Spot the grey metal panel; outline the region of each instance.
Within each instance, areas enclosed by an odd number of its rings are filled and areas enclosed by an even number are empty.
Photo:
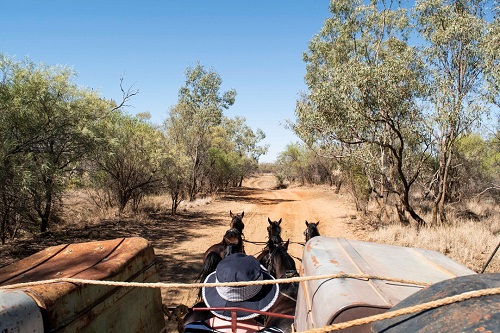
[[[0,290],[0,332],[34,332],[32,333],[44,332],[42,315],[35,301],[30,296],[19,290]]]
[[[431,284],[454,277],[475,274],[474,272],[439,253],[434,251],[336,238],[320,236],[312,238],[305,246],[302,261],[302,276],[313,276],[335,274],[339,273],[372,275],[423,282]],[[325,326],[350,316],[347,312],[352,311],[357,316],[361,316],[361,309],[366,309],[367,315],[390,308],[405,298],[422,289],[422,286],[378,280],[349,279],[312,280],[301,283],[299,293],[296,312],[296,327],[298,331]]]
[[[370,332],[381,332],[388,333],[411,332],[428,333],[441,332],[500,332],[500,295],[496,295],[486,295],[465,300],[413,314],[405,315],[373,323]],[[454,296],[467,292],[472,292],[483,289],[496,288],[500,287],[500,273],[488,273],[457,277],[440,282],[410,296],[393,307],[390,311],[394,311],[447,297]]]

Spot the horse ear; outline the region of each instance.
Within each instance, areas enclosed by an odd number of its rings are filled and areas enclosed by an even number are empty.
[[[241,215],[242,219],[244,216],[244,210]]]
[[[230,211],[230,217],[233,217],[233,214],[231,210]]]
[[[318,226],[319,225],[319,221],[315,224]]]
[[[282,246],[287,250],[288,250],[289,240],[289,238],[286,243],[285,241],[285,244]]]
[[[268,216],[268,221],[271,225],[272,222]]]
[[[278,224],[279,226],[282,221],[282,218],[280,218],[279,222],[278,220]]]
[[[307,220],[305,222],[306,226],[310,225],[309,224]]]

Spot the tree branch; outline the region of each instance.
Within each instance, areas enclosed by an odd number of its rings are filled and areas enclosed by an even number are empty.
[[[133,84],[132,86],[131,86],[125,91],[123,87],[123,82],[124,78],[122,76],[120,79],[120,89],[122,93],[122,99],[120,103],[111,110],[113,111],[117,110],[125,106],[131,106],[126,104],[125,103],[131,98],[139,93],[139,89],[132,91]]]

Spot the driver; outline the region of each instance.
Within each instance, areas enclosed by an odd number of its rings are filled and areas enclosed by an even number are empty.
[[[202,287],[202,294],[204,303],[195,307],[221,308],[234,307],[264,311],[269,310],[276,300],[279,294],[279,286],[275,284],[267,284],[263,285],[251,285],[236,287],[232,286]],[[242,253],[235,253],[224,258],[218,265],[216,271],[212,273],[205,279],[205,283],[248,282],[274,279],[260,264],[256,258]],[[231,311],[222,309],[220,310],[211,310],[212,316],[207,320],[188,323],[185,327],[185,333],[208,332],[232,332],[231,325]],[[276,328],[265,328],[263,324],[257,321],[258,313],[236,311],[237,333],[262,332],[282,332]],[[190,322],[187,314],[185,322]]]

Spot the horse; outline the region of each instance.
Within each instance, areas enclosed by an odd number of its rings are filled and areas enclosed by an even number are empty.
[[[214,244],[205,251],[203,258],[203,264],[202,269],[197,278],[198,282],[204,282],[207,276],[215,270],[219,262],[225,257],[231,254],[240,252],[244,253],[243,242],[241,234],[237,229],[233,228],[227,230],[221,242]]]
[[[304,230],[304,234],[306,242],[308,241],[312,238],[316,236],[320,236],[319,230],[318,229],[319,221],[315,223],[316,222],[308,222],[306,219],[305,223],[307,227],[305,231]]]
[[[279,221],[271,221],[271,220],[268,216],[268,220],[269,226],[267,226],[268,236],[270,238],[275,235],[281,237],[281,229],[280,225],[282,221],[282,218],[279,219]]]
[[[269,263],[267,267],[270,274],[279,279],[295,277],[299,277],[294,260],[287,251],[289,240],[283,245],[279,245],[274,248],[270,255]],[[276,302],[270,307],[269,312],[282,314],[295,315],[295,311],[297,299],[299,284],[297,281],[292,283],[279,283],[280,292]],[[272,316],[267,316],[264,323],[266,327],[278,327],[286,333],[291,333],[294,320],[287,318],[280,318]]]
[[[270,254],[274,249],[275,247],[280,246],[283,242],[282,238],[278,235],[272,235],[268,240],[266,245],[259,255],[256,257],[259,262],[265,267],[267,267],[269,260]]]
[[[214,244],[205,251],[204,256],[204,262],[211,251],[217,253],[223,258],[227,255],[233,253],[244,252],[243,241],[241,232],[235,228],[230,228],[232,229],[227,230],[221,242]]]
[[[261,263],[262,265],[266,266],[270,253],[274,248],[277,244],[282,244],[283,241],[281,237],[281,228],[280,226],[282,219],[278,221],[271,221],[269,217],[268,218],[269,227],[267,225],[268,236],[268,240],[266,245],[257,258]]]
[[[240,214],[233,214],[231,210],[230,211],[230,218],[231,216],[230,228],[234,228],[238,230],[241,234],[243,234],[244,224],[242,220],[244,216],[244,211]]]

